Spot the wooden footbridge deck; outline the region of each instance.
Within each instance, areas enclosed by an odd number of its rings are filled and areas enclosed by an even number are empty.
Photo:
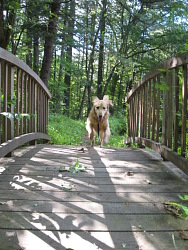
[[[2,158],[0,168],[0,249],[13,250],[62,249],[86,250],[99,249],[108,250],[112,249],[169,250],[175,249],[188,250],[188,241],[180,237],[180,231],[188,231],[188,222],[172,215],[165,210],[163,202],[167,200],[179,200],[178,194],[184,195],[188,193],[188,181],[179,169],[166,166],[162,160],[155,157],[156,155],[147,150],[126,148],[126,149],[90,147],[82,148],[49,145],[45,144],[23,148],[15,151],[15,156],[11,158]],[[86,168],[85,172],[72,173],[67,171],[77,160]]]

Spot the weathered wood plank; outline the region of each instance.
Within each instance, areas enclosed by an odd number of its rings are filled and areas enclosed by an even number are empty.
[[[172,215],[162,214],[151,214],[144,215],[140,214],[136,215],[124,214],[107,214],[104,210],[103,214],[92,213],[88,214],[81,213],[79,214],[70,214],[53,212],[49,213],[39,213],[35,212],[31,213],[25,212],[0,212],[1,229],[15,229],[36,230],[34,229],[42,230],[47,229],[51,231],[56,230],[78,231],[82,230],[93,231],[120,231],[124,232],[129,231],[136,231],[140,232],[147,231],[153,232],[160,231],[175,231],[188,230],[188,225],[187,221],[173,217]]]
[[[101,201],[97,202],[91,201],[80,201],[76,202],[66,201],[68,202],[62,201],[40,201],[32,200],[25,202],[25,200],[16,200],[12,201],[8,200],[8,201],[1,202],[1,211],[7,212],[5,211],[24,212],[53,213],[77,214],[88,214],[92,213],[103,214],[105,210],[105,214],[166,214],[166,211],[164,210],[164,206],[162,202],[158,204],[154,202],[144,203],[131,203],[127,201],[121,202],[111,203],[111,201],[105,202]]]
[[[63,202],[61,201],[82,202],[97,202],[95,201],[102,202],[129,202],[127,203],[136,202],[140,203],[142,202],[146,203],[149,202],[154,203],[158,202],[161,203],[166,200],[179,202],[180,200],[178,196],[180,194],[182,196],[188,192],[180,192],[177,190],[173,192],[168,193],[162,192],[147,193],[137,192],[126,192],[106,193],[102,192],[98,193],[84,192],[72,192],[52,191],[48,191],[42,192],[44,191],[18,190],[0,190],[0,195],[1,203],[6,202],[10,200],[18,200],[31,201],[29,200],[36,201],[58,201]]]
[[[115,177],[110,177],[107,173],[105,177],[98,176],[97,178],[96,176],[90,177],[83,176],[83,173],[81,176],[78,174],[74,176],[69,175],[67,176],[60,174],[58,175],[60,176],[53,176],[42,174],[44,175],[26,175],[20,174],[18,175],[3,175],[3,179],[2,181],[0,177],[0,185],[6,185],[6,182],[9,181],[16,183],[23,182],[32,182],[36,180],[37,182],[39,181],[43,182],[47,184],[51,183],[55,183],[57,186],[61,186],[65,182],[74,183],[77,185],[104,185],[131,185],[129,184],[138,185],[146,185],[144,184],[151,185],[160,185],[183,184],[183,182],[177,178],[173,177],[169,179],[170,175],[161,175],[161,179],[157,174],[154,178],[152,175],[146,175],[137,176],[137,178],[135,173],[134,176],[125,176],[125,174],[122,174],[122,178],[121,176]]]
[[[158,249],[175,249],[172,240],[172,235],[173,233],[176,243],[177,248],[183,250],[187,250],[187,246],[186,241],[182,241],[180,237],[178,232],[93,232],[81,231],[75,232],[63,231],[59,231],[35,230],[30,231],[28,230],[5,230],[1,229],[0,232],[0,236],[2,249],[11,250],[18,250],[22,249],[33,250],[33,248],[36,250],[44,249],[47,250],[53,250],[51,249],[62,250],[68,249],[80,250],[80,245],[84,249],[94,250],[99,249],[103,249],[107,250],[114,249],[118,250],[123,249],[122,244],[124,243],[126,247],[125,249],[131,250],[136,249],[153,250],[157,250],[155,249],[157,239],[161,239],[160,242],[157,242]]]

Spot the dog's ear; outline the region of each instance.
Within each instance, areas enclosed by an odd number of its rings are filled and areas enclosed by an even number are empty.
[[[108,95],[104,95],[103,100],[107,102],[108,102],[109,98]]]
[[[97,102],[98,101],[99,101],[98,97],[94,96],[93,99],[93,103]]]
[[[104,95],[103,100],[109,104],[107,105],[113,106],[112,100],[109,100],[109,99],[108,95]]]
[[[113,106],[112,100],[108,100],[109,105],[112,106]]]

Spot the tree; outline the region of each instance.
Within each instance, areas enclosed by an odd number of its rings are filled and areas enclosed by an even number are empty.
[[[66,61],[67,67],[65,76],[64,80],[66,88],[65,87],[64,97],[64,101],[66,108],[66,113],[69,114],[70,98],[71,77],[71,73],[72,55],[73,40],[74,28],[75,10],[75,0],[72,0],[70,3],[70,9],[69,18],[67,22],[67,27],[69,27],[67,37],[68,35],[68,40],[66,48],[66,53],[65,51],[66,57]]]
[[[4,0],[0,0],[0,47],[7,49],[8,45],[10,41],[11,32],[14,28],[14,25],[16,16],[16,12],[20,7],[20,0],[10,0],[6,1]]]
[[[53,48],[56,38],[58,21],[58,17],[60,9],[61,1],[62,0],[53,0],[52,4],[51,5],[51,9],[49,18],[49,22],[47,32],[45,38],[44,50],[44,54],[43,59],[42,66],[40,74],[41,79],[42,79],[46,86],[48,86],[48,82],[50,75],[50,69],[52,61],[53,52]]]
[[[98,74],[97,91],[97,96],[100,98],[98,99],[102,99],[102,89],[103,77],[103,73],[104,51],[104,46],[105,28],[106,19],[107,5],[107,0],[103,0],[102,3],[102,14],[100,30],[100,38],[99,53],[98,70]]]

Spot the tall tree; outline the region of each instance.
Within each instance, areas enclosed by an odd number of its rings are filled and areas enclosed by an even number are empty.
[[[11,31],[14,27],[15,20],[16,16],[16,12],[20,7],[20,0],[7,0],[0,0],[0,47],[7,49],[7,47],[10,41]]]
[[[107,0],[103,0],[102,3],[102,15],[100,31],[100,42],[99,53],[98,70],[98,74],[97,91],[97,96],[100,98],[102,98],[102,89],[103,77],[103,73],[104,51],[104,46],[105,28],[106,19],[107,5]]]
[[[50,70],[52,61],[53,51],[53,46],[55,42],[56,38],[58,21],[58,17],[60,9],[61,4],[61,0],[53,0],[52,4],[51,5],[51,9],[49,18],[49,22],[47,31],[45,39],[44,49],[44,53],[41,71],[40,74],[41,79],[42,79],[46,86],[48,86],[48,82],[50,74]]]
[[[68,39],[66,51],[66,61],[67,67],[65,76],[64,80],[66,88],[65,87],[64,97],[64,101],[66,108],[66,113],[69,114],[70,98],[71,77],[71,73],[72,55],[72,50],[74,41],[73,37],[74,33],[74,28],[75,10],[75,0],[71,0],[70,5],[70,11],[69,18],[67,23],[68,27]]]

